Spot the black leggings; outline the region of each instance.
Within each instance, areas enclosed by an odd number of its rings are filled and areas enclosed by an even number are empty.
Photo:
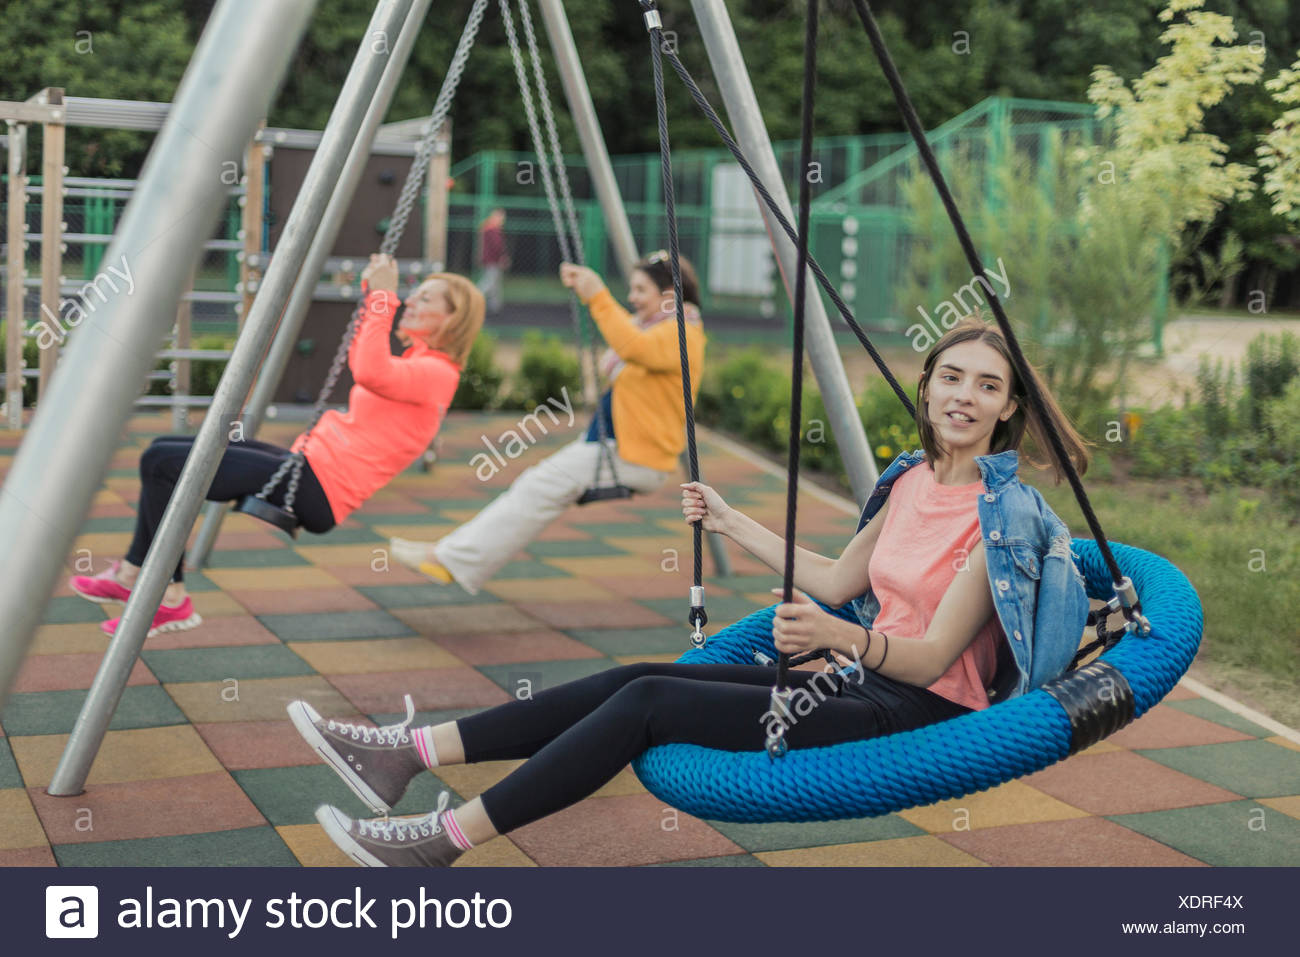
[[[137,566],[142,565],[194,442],[194,436],[163,436],[154,440],[140,458],[141,489],[134,536],[125,560]],[[254,440],[231,441],[223,455],[206,497],[209,501],[231,501],[259,491],[290,453],[287,449]],[[293,509],[304,528],[313,533],[327,532],[335,523],[329,503],[309,463],[305,462]],[[270,500],[282,506],[287,477],[277,487]],[[174,572],[173,581],[183,581],[182,561]]]
[[[594,793],[637,755],[656,745],[678,741],[731,751],[762,750],[772,716],[768,715],[775,668],[749,665],[650,663],[617,667],[537,693],[532,699],[513,701],[457,721],[467,762],[528,758],[524,764],[481,795],[484,808],[499,833],[506,833],[566,807]],[[816,705],[810,709],[793,705],[794,719],[784,737],[792,748],[816,747],[869,738],[922,726],[969,712],[967,708],[927,691],[867,671],[862,683],[835,697],[841,678],[817,672],[791,671],[790,688],[804,688]]]

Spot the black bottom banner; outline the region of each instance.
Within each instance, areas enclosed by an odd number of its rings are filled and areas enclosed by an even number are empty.
[[[606,869],[452,869],[444,871],[106,868],[98,869],[0,870],[4,953],[93,952],[92,940],[122,954],[282,953],[302,946],[304,955],[353,954],[384,948],[465,954],[575,953],[580,954],[731,954],[739,946],[802,954],[839,943],[852,948],[905,947],[908,954],[970,953],[1129,954],[1297,954],[1296,931],[1300,921],[1300,870],[1279,868],[1233,869],[742,869],[690,868]]]

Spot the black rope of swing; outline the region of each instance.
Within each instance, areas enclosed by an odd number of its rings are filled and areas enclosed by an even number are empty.
[[[921,123],[887,47],[867,0],[854,0],[854,4],[881,67],[892,90],[905,122],[951,221],[973,275],[984,276],[982,262],[928,142]],[[1052,446],[1058,464],[1064,471],[1116,586],[1120,585],[1124,578],[1080,479],[1056,430],[1047,425],[1050,421],[1044,401],[1031,375],[1029,366],[999,298],[991,288],[985,288],[986,296],[1011,353],[1026,395]]]
[[[864,0],[853,0],[906,123],[955,229],[956,234],[974,274],[984,274],[981,261],[927,141],[921,124],[878,28],[869,6]],[[695,102],[748,177],[753,187],[790,240],[799,245],[798,235],[676,53],[670,48],[666,55]],[[1054,429],[1047,427],[1046,432],[1060,466],[1065,473],[1117,589],[1126,582],[1072,462]],[[910,414],[915,415],[914,406],[814,258],[807,254],[806,244],[800,252],[829,297]],[[1030,373],[1029,366],[1000,301],[992,289],[987,289],[990,305],[1006,341],[1031,406],[1044,424],[1049,422],[1044,402]],[[662,81],[660,30],[651,30],[653,39],[652,60],[655,70],[657,107],[659,111],[662,136],[666,138]],[[1089,624],[1098,624],[1098,640],[1081,652],[1076,661],[1099,645],[1110,648],[1121,632],[1104,632],[1104,620],[1095,611],[1090,617]],[[693,418],[686,379],[683,386],[687,393],[687,412],[689,436],[693,447]],[[799,664],[816,657],[821,653],[816,652],[777,664]],[[1123,609],[1127,617],[1140,616],[1140,600],[1135,600],[1131,608]],[[666,174],[668,187],[664,193],[672,216],[671,177]],[[654,0],[639,0],[644,11],[654,11]],[[696,524],[696,564],[700,563],[699,528]],[[797,309],[802,307],[804,296],[796,292]],[[792,416],[791,429],[798,434],[798,420]],[[787,533],[787,551],[794,535]],[[788,601],[791,587],[788,583],[785,589]],[[797,482],[797,470],[792,473],[792,480]],[[682,350],[685,369],[685,351],[683,343]],[[675,277],[677,264],[674,248]],[[787,577],[791,568],[787,560]],[[675,220],[672,229],[675,240]]]
[[[745,155],[676,53],[670,50],[666,56],[698,107],[708,120],[743,171],[777,223],[792,243],[797,243],[797,233]],[[877,367],[911,416],[915,417],[915,408],[910,398],[856,319],[816,259],[809,254],[808,265],[843,319],[869,354]]]
[[[687,444],[689,476],[691,482],[699,482],[699,468],[686,331],[677,224],[661,54],[664,44],[662,26],[648,24],[648,29],[654,81],[663,191],[677,326]],[[697,521],[692,523],[693,543],[693,587],[702,587],[702,523]],[[692,605],[689,615],[689,622],[698,628],[708,621],[702,605]],[[640,0],[644,14],[657,13],[654,0]]]
[[[792,383],[788,459],[788,470],[783,589],[783,602],[790,603],[793,597],[797,501],[801,444],[802,391],[804,358],[805,300],[810,220],[811,187],[809,173],[811,163],[816,74],[818,15],[818,0],[809,0],[805,17],[804,70],[801,106],[801,126],[796,253],[795,293],[793,305]],[[777,664],[776,688],[784,689],[788,683],[789,653],[780,652]]]

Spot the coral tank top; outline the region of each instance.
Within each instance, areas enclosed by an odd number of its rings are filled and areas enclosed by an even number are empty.
[[[892,641],[924,638],[944,593],[981,538],[976,498],[984,492],[982,481],[957,487],[938,484],[929,462],[921,462],[895,480],[881,534],[869,565],[870,586],[881,606],[872,629],[889,635]],[[986,688],[992,683],[996,669],[998,642],[1005,638],[995,612],[953,664],[927,690],[977,711],[989,706]]]

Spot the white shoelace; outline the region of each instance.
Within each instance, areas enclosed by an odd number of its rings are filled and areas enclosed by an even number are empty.
[[[415,709],[411,695],[405,695],[406,717],[402,723],[374,728],[366,726],[329,720],[327,728],[366,744],[371,742],[393,746],[411,743],[411,737],[408,729],[415,716]]]
[[[388,842],[399,842],[435,836],[443,831],[439,817],[449,804],[450,796],[449,791],[444,791],[440,793],[435,811],[419,817],[387,818],[357,821],[358,835]]]

